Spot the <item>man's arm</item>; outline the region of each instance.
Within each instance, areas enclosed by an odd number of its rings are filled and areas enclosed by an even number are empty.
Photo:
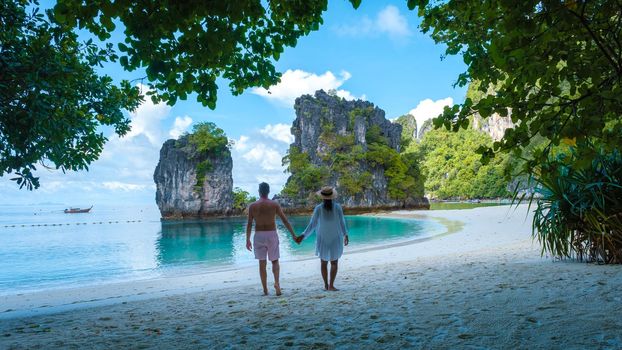
[[[282,210],[282,209],[278,203],[276,203],[277,209],[277,214],[281,219],[283,223],[290,232],[294,241],[297,238],[293,229],[287,218]]]
[[[253,205],[252,203],[249,207],[248,212],[248,218],[246,230],[246,246],[247,250],[252,251],[252,245],[250,239],[251,232],[252,228],[253,218]]]

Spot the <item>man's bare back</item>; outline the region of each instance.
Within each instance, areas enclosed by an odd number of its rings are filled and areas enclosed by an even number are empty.
[[[249,206],[249,224],[255,223],[255,231],[271,231],[276,229],[275,218],[277,214],[285,223],[286,220],[281,208],[277,202],[266,198],[261,198]]]
[[[255,223],[255,232],[276,231],[276,226],[275,217],[278,215],[291,234],[293,238],[296,238],[292,227],[282,210],[278,202],[268,199],[267,196],[261,196],[260,199],[250,205],[248,210],[247,235],[247,247],[250,251],[250,238],[253,222]]]

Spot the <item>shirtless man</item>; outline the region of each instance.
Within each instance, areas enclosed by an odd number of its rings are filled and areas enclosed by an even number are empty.
[[[283,212],[279,204],[267,198],[270,190],[268,183],[262,182],[259,186],[259,191],[260,199],[249,206],[248,213],[248,219],[246,233],[246,247],[249,251],[253,251],[253,246],[250,239],[253,221],[255,222],[255,233],[253,241],[255,258],[259,260],[259,272],[263,289],[264,295],[268,295],[267,282],[267,274],[266,269],[267,263],[266,256],[272,263],[272,271],[274,275],[274,286],[277,296],[281,295],[281,290],[279,282],[279,274],[280,270],[279,261],[279,243],[274,216],[278,215],[295,240],[297,239],[293,229]]]

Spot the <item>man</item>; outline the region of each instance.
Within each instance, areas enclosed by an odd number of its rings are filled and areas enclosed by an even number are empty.
[[[279,260],[279,242],[276,228],[275,217],[278,215],[295,240],[297,239],[292,227],[286,217],[278,203],[267,198],[270,190],[268,183],[262,182],[259,186],[259,191],[260,199],[249,206],[248,213],[248,219],[246,233],[246,246],[249,251],[253,251],[253,245],[250,240],[252,226],[254,220],[255,226],[255,233],[253,241],[255,258],[259,260],[259,272],[263,289],[264,295],[268,295],[266,265],[267,267],[267,257],[272,263],[272,271],[274,275],[274,287],[277,296],[281,295],[281,290],[279,282],[279,275],[280,271]]]

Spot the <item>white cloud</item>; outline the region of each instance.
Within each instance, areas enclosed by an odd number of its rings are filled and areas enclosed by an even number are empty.
[[[101,186],[107,189],[121,189],[121,187],[114,187],[116,182],[122,183],[139,182],[144,189],[153,184],[153,174],[159,159],[159,152],[162,145],[167,138],[178,138],[192,123],[192,118],[188,116],[177,116],[173,123],[173,127],[166,133],[167,128],[163,120],[169,118],[171,107],[162,103],[154,104],[147,95],[145,100],[134,112],[130,113],[131,125],[132,129],[127,135],[120,137],[115,134],[111,135],[103,150],[101,157],[91,167],[92,178],[97,178]],[[145,94],[147,90],[144,86],[139,86]],[[126,185],[125,190],[131,190]]]
[[[416,107],[408,112],[415,117],[417,123],[417,127],[420,128],[426,120],[434,118],[442,114],[444,107],[453,105],[453,99],[450,97],[449,97],[435,101],[428,99],[422,100]]]
[[[409,26],[407,18],[400,13],[398,8],[392,5],[388,5],[378,13],[373,20],[366,16],[361,17],[357,23],[347,24],[335,27],[334,30],[339,36],[360,37],[377,36],[384,34],[388,36],[393,40],[401,40],[412,35],[412,32]]]
[[[247,149],[248,147],[248,143],[249,137],[244,135],[242,135],[238,140],[234,140],[233,147],[233,149],[239,151],[243,151]]]
[[[150,143],[157,146],[161,141],[162,137],[161,129],[159,121],[165,118],[170,113],[171,107],[163,103],[154,104],[149,96],[146,96],[144,102],[134,111],[130,113],[131,125],[131,130],[123,138],[131,139],[140,135],[146,136]],[[146,94],[147,88],[139,85],[139,88]]]
[[[293,70],[289,69],[283,74],[279,83],[273,86],[268,90],[261,88],[252,88],[252,93],[259,95],[268,99],[273,100],[290,107],[294,104],[296,98],[305,94],[312,94],[316,91],[322,89],[326,91],[335,90],[338,96],[348,99],[356,99],[349,91],[337,89],[352,77],[348,71],[343,71],[337,76],[329,70],[323,74],[319,75],[301,70]]]
[[[294,136],[292,135],[290,130],[290,126],[286,124],[279,123],[274,125],[269,124],[260,130],[260,133],[273,139],[279,141],[283,142],[287,144],[291,144],[294,140]]]
[[[286,152],[289,146],[289,141],[293,138],[289,133],[289,126],[282,124],[267,125],[262,128],[258,129],[247,135],[243,135],[236,139],[232,148],[233,168],[233,177],[234,185],[243,189],[255,195],[257,191],[257,185],[261,182],[268,182],[271,187],[271,194],[278,194],[286,182],[288,175],[284,172],[285,168],[282,165],[282,159]]]
[[[347,100],[357,100],[355,99],[365,100],[367,99],[365,94],[362,95],[358,97],[351,94],[349,91],[345,90],[336,90],[336,95]]]
[[[69,182],[70,183],[63,181],[48,181],[42,183],[40,188],[38,190],[42,192],[49,193],[53,193],[58,191],[67,189],[68,186],[71,187],[73,183]]]
[[[242,157],[248,161],[252,162],[260,167],[264,170],[277,170],[281,169],[282,165],[281,166],[283,156],[276,150],[262,143],[258,143],[251,149],[248,152],[244,153]]]
[[[338,35],[343,36],[353,37],[373,35],[378,33],[374,33],[374,28],[376,27],[376,23],[367,16],[362,16],[358,23],[350,24],[346,24],[334,27],[334,30]]]
[[[411,35],[411,32],[409,28],[407,19],[401,15],[398,8],[392,5],[390,5],[385,8],[379,12],[375,24],[379,31],[387,34],[391,37],[397,38],[398,37],[406,37]]]
[[[169,131],[169,135],[173,138],[176,139],[189,129],[188,128],[192,123],[193,119],[188,116],[183,116],[185,117],[176,117],[174,123],[173,128]]]
[[[104,182],[103,181],[102,186],[107,189],[114,190],[131,191],[142,190],[146,188],[148,186],[144,185],[134,184],[128,183],[124,183],[116,181],[112,181],[110,182]]]

